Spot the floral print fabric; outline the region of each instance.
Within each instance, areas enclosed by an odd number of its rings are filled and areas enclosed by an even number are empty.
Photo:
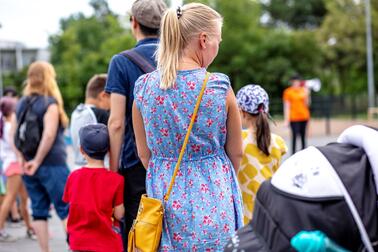
[[[186,150],[177,175],[169,200],[164,203],[164,215],[163,232],[159,251],[221,251],[229,238],[236,230],[242,226],[242,214],[241,197],[234,169],[224,150],[227,130],[226,125],[227,114],[226,109],[226,95],[231,86],[227,75],[217,73],[211,73]],[[134,92],[136,104],[143,118],[148,146],[152,154],[147,172],[146,187],[148,196],[162,200],[168,188],[190,121],[206,72],[205,68],[194,70],[178,71],[175,87],[165,90],[159,88],[160,81],[159,72],[155,71],[140,77],[136,83]]]

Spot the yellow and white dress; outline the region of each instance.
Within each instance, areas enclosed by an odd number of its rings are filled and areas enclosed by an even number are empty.
[[[259,187],[263,181],[270,178],[280,165],[281,158],[287,151],[287,147],[284,140],[279,136],[271,133],[271,144],[269,148],[270,155],[268,156],[258,149],[255,137],[255,133],[248,130],[243,130],[242,134],[243,140],[243,157],[237,175],[242,194],[243,202],[244,224],[246,224],[251,220],[252,216],[255,198]]]

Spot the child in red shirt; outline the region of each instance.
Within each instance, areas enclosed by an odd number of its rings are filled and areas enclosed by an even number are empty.
[[[79,137],[81,146],[80,150],[87,162],[87,165],[71,173],[67,181],[63,197],[63,201],[70,205],[67,227],[70,247],[74,251],[119,252],[123,251],[122,239],[118,227],[118,221],[124,216],[123,195],[124,182],[123,177],[114,172],[107,170],[104,166],[104,158],[109,149],[109,136],[107,127],[103,124],[90,124],[81,128],[79,132]]]

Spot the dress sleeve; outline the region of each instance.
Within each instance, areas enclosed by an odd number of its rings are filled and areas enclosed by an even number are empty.
[[[147,73],[147,74],[140,76],[135,83],[134,90],[134,100],[139,111],[141,111],[143,100],[144,93],[145,89],[148,84],[148,80],[150,75],[150,73]]]
[[[223,89],[224,90],[226,94],[229,89],[230,89],[231,85],[231,84],[230,80],[228,76],[222,73],[211,73],[209,80],[209,85],[211,86],[215,85],[219,88]]]

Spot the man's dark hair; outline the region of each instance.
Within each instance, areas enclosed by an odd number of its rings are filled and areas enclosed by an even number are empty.
[[[158,29],[147,27],[143,25],[138,22],[138,23],[140,27],[140,29],[143,34],[143,35],[148,36],[158,36],[159,34],[159,29]]]
[[[100,93],[105,90],[104,89],[106,84],[107,77],[107,74],[97,74],[93,76],[89,81],[86,88],[86,97],[89,98],[97,98]]]
[[[7,86],[9,87],[5,87],[3,91],[3,96],[15,97],[19,96],[18,95],[16,88],[12,86]]]

